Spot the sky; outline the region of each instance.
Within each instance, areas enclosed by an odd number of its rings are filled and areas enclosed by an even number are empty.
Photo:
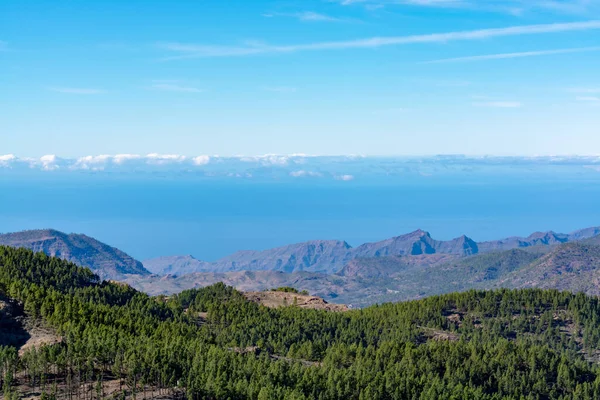
[[[600,0],[244,0],[171,1],[143,0],[63,1],[5,0],[0,2],[0,155],[77,157],[108,154],[170,154],[190,156],[284,154],[339,155],[429,155],[433,154],[514,155],[600,154]]]

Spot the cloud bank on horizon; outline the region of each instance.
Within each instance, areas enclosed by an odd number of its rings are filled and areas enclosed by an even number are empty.
[[[38,158],[18,157],[12,154],[0,155],[0,175],[9,176],[13,174],[86,174],[113,176],[117,174],[136,176],[152,173],[160,173],[175,178],[189,176],[210,179],[227,179],[264,180],[306,182],[322,180],[367,183],[374,180],[392,180],[396,178],[409,178],[428,179],[450,175],[466,176],[483,172],[504,175],[528,175],[533,173],[552,174],[558,167],[563,171],[569,171],[576,175],[600,178],[600,156],[559,156],[515,157],[447,155],[420,157],[315,156],[301,154],[223,157],[216,155],[187,156],[183,155],[150,153],[146,155],[128,154],[86,156],[75,158],[65,158],[54,155],[46,155]]]

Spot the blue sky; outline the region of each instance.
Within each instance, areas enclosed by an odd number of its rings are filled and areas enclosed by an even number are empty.
[[[399,0],[209,1],[30,1],[4,0],[0,4],[0,153],[34,158],[53,153],[63,157],[129,153],[249,155],[276,153],[395,155],[464,154],[524,155],[600,154],[600,0]]]

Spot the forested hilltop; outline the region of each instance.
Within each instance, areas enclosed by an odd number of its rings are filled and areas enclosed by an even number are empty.
[[[5,400],[35,395],[47,399],[154,398],[227,399],[600,399],[600,369],[596,361],[600,344],[600,305],[597,298],[551,290],[513,290],[477,291],[439,296],[405,303],[379,305],[360,310],[337,313],[294,307],[267,308],[247,300],[240,292],[221,284],[169,297],[151,297],[122,284],[102,281],[88,269],[29,250],[0,247],[0,293],[6,306],[0,308],[0,323],[14,319],[11,332],[0,325],[3,345],[0,349],[0,382]],[[18,309],[27,318],[54,330],[58,340],[50,344],[25,348],[12,334],[19,324]]]

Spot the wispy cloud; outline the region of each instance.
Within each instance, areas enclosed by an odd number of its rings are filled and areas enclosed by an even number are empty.
[[[591,94],[600,93],[600,87],[574,87],[576,88],[572,88],[568,89],[569,92],[576,93]]]
[[[323,173],[318,172],[302,170],[297,170],[299,171],[293,171],[289,173],[290,176],[295,177],[321,177]]]
[[[305,12],[285,13],[276,12],[270,13],[266,13],[262,15],[268,18],[279,17],[286,17],[295,18],[300,21],[307,22],[340,22],[344,21],[344,19],[339,18],[320,13],[309,11],[303,11]]]
[[[101,89],[87,88],[65,87],[48,87],[48,90],[61,93],[69,94],[88,95],[92,95],[106,93],[106,91]]]
[[[172,92],[189,93],[200,93],[204,91],[195,87],[173,83],[165,82],[154,82],[150,87],[151,89],[156,90]]]
[[[323,22],[337,22],[342,21],[342,19],[333,17],[327,15],[314,12],[304,12],[296,14],[296,17],[302,21]]]
[[[507,0],[441,0],[332,0],[344,6],[361,5],[370,10],[375,10],[390,6],[420,7],[454,9],[464,9],[483,10],[500,12],[506,12],[512,14],[518,14],[522,13],[521,8],[515,5],[515,1]]]
[[[346,174],[344,175],[340,175],[334,176],[334,179],[342,181],[350,181],[354,180],[355,177],[352,175]]]
[[[543,11],[558,14],[585,15],[591,12],[599,10],[599,2],[592,0],[332,0],[344,6],[359,5],[364,5],[367,9],[380,8],[388,6],[422,7],[455,9],[457,8],[477,11],[506,13],[511,15],[520,16],[530,11]]]
[[[490,60],[521,58],[544,56],[564,54],[568,54],[600,51],[600,47],[586,47],[584,48],[558,49],[552,50],[506,53],[482,55],[441,59],[423,62],[423,64],[451,63],[485,61]]]
[[[541,8],[560,13],[567,14],[584,14],[588,12],[593,9],[598,9],[598,2],[593,0],[543,0],[541,1],[536,1],[532,2],[532,7]]]
[[[524,105],[520,102],[514,101],[483,101],[481,102],[475,102],[474,101],[473,106],[479,107],[500,108],[520,108]]]
[[[305,44],[285,45],[273,45],[258,43],[252,43],[241,46],[223,46],[188,44],[168,42],[158,43],[158,47],[177,54],[166,59],[177,59],[211,57],[229,57],[253,55],[272,53],[291,53],[305,51],[356,49],[374,48],[413,44],[436,43],[445,43],[455,41],[464,41],[488,39],[502,37],[595,30],[600,29],[600,19],[581,22],[515,26],[511,27],[487,29],[405,36],[379,37],[345,41],[319,42]]]
[[[596,103],[600,103],[600,97],[594,96],[580,96],[576,98],[577,101],[588,102]]]

